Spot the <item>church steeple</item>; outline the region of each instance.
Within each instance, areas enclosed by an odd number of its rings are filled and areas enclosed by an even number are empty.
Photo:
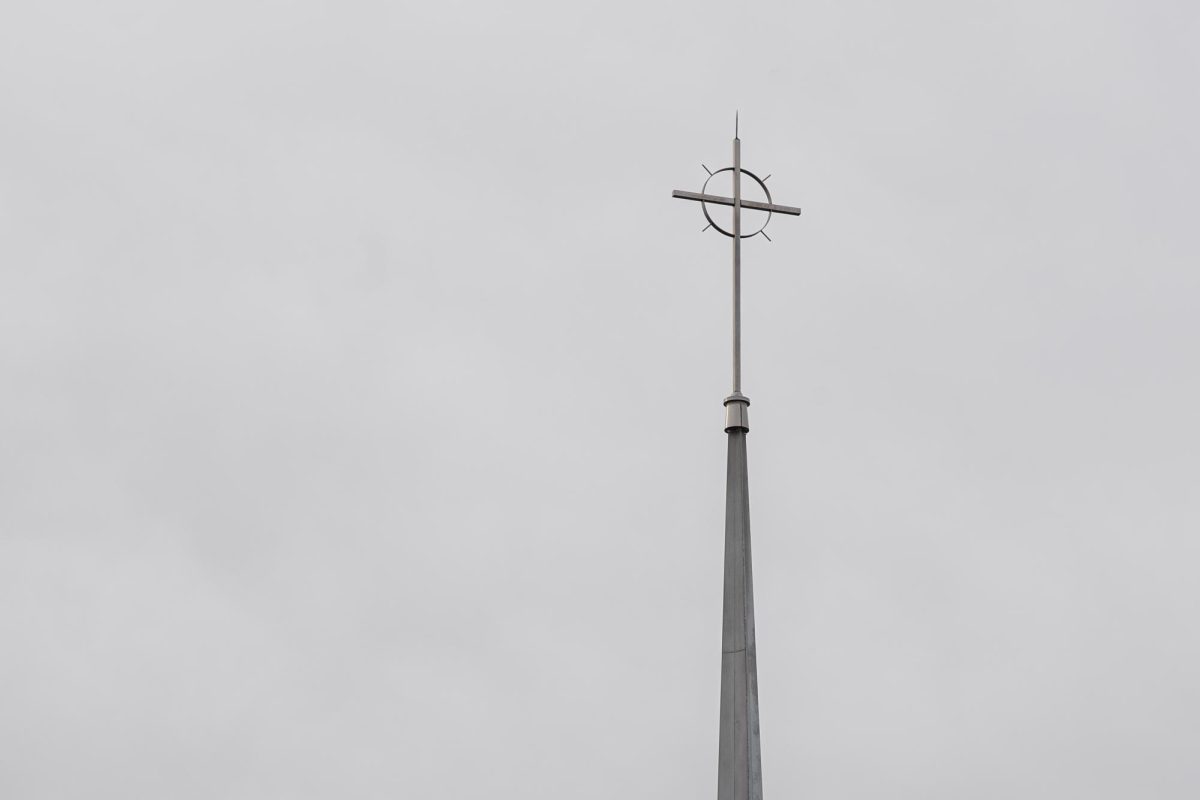
[[[733,166],[711,172],[700,194],[675,190],[673,197],[699,201],[709,225],[733,240],[732,326],[732,393],[725,399],[728,445],[726,502],[718,786],[718,800],[763,800],[762,781],[747,461],[748,399],[741,391],[741,240],[761,234],[769,241],[764,230],[772,214],[800,215],[800,209],[773,203],[765,180],[742,168],[736,119],[733,145]],[[705,193],[710,179],[723,172],[732,172],[733,198]],[[765,223],[750,235],[742,233],[742,208],[768,212]],[[732,230],[726,230],[714,221],[709,212],[709,205],[732,206]],[[742,175],[751,178],[766,196],[766,202],[742,200]]]

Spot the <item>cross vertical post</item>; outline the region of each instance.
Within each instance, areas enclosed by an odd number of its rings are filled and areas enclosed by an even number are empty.
[[[732,347],[733,369],[732,396],[741,394],[741,194],[740,139],[735,132],[733,143],[733,234],[732,240],[733,252],[733,339]]]

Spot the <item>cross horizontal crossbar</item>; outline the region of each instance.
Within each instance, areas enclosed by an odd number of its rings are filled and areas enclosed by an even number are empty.
[[[708,203],[729,206],[734,206],[735,202],[733,198],[679,190],[673,190],[672,197]],[[773,212],[788,215],[798,216],[802,213],[800,208],[742,199],[741,207],[747,209]]]

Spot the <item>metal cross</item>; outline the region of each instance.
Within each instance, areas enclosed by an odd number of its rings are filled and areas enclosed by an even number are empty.
[[[741,240],[761,234],[769,241],[765,228],[774,213],[799,217],[802,209],[773,203],[766,181],[770,175],[763,179],[741,166],[737,119],[735,115],[735,137],[733,141],[733,166],[714,171],[703,168],[710,174],[700,193],[680,190],[673,191],[672,197],[700,202],[709,226],[733,240],[733,291],[732,354],[733,392],[725,402],[727,410],[727,429],[738,428],[748,431],[747,416],[748,400],[741,392]],[[712,177],[725,172],[733,172],[733,198],[709,194],[704,191]],[[759,229],[750,234],[743,234],[741,227],[741,208],[767,212],[767,219]],[[708,212],[708,204],[733,206],[733,231],[727,231],[714,221]],[[766,196],[767,202],[743,200],[741,194],[741,175],[747,175],[758,184]]]

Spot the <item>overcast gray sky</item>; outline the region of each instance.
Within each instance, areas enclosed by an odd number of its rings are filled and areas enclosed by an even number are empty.
[[[715,797],[724,468],[721,400],[728,391],[728,244],[670,190],[700,188],[703,169],[727,165],[734,110],[740,108],[744,166],[770,178],[777,200],[806,209],[745,246],[745,391],[753,400],[750,446],[765,788],[767,798],[1192,799],[1200,795],[1200,543],[1200,334],[1197,224],[1199,14],[1194,3],[1024,2],[492,3],[136,2],[8,4],[0,15],[0,786],[4,798],[468,798],[680,800]]]

